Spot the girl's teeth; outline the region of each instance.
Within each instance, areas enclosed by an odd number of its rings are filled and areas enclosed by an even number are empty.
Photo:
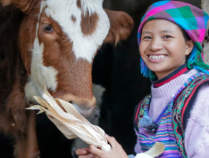
[[[154,55],[150,55],[149,58],[154,59],[162,59],[166,57],[165,55],[157,55],[159,56]]]

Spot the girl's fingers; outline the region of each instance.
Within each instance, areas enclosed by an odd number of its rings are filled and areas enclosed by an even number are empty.
[[[77,155],[85,155],[89,153],[89,152],[88,148],[85,148],[81,149],[77,149],[76,152]]]
[[[103,151],[100,149],[99,149],[92,145],[90,145],[89,148],[90,153],[92,153],[96,158],[97,156],[100,157],[101,156]]]
[[[116,144],[118,144],[118,143],[114,137],[110,137],[110,136],[106,134],[105,136],[107,140],[110,144],[112,147],[113,148],[115,148]]]
[[[89,155],[80,155],[79,158],[96,158],[91,154],[87,154]]]

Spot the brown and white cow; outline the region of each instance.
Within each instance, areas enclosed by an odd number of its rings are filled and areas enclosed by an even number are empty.
[[[98,50],[103,43],[115,43],[128,37],[133,27],[133,22],[132,18],[123,12],[104,10],[102,6],[103,0],[0,0],[1,4],[0,9],[0,54],[0,68],[1,72],[0,77],[0,130],[13,136],[15,140],[15,150],[14,155],[18,158],[33,158],[39,156],[35,130],[35,112],[31,111],[25,111],[25,107],[34,102],[33,95],[41,95],[44,83],[45,83],[48,89],[53,96],[65,100],[74,104],[81,114],[88,116],[92,111],[95,105],[95,98],[92,93],[92,62]],[[14,19],[19,20],[19,26],[17,23]],[[7,18],[13,19],[13,21]]]

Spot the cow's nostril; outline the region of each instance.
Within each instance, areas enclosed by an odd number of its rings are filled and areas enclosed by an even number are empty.
[[[69,101],[69,103],[73,104],[73,101]]]

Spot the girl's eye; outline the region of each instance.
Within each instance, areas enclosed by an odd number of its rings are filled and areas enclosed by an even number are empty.
[[[149,36],[145,36],[141,39],[151,39],[151,37]]]
[[[53,27],[49,24],[44,24],[43,23],[45,32],[49,33],[53,32]]]
[[[162,38],[167,39],[172,37],[168,35],[166,35]]]

